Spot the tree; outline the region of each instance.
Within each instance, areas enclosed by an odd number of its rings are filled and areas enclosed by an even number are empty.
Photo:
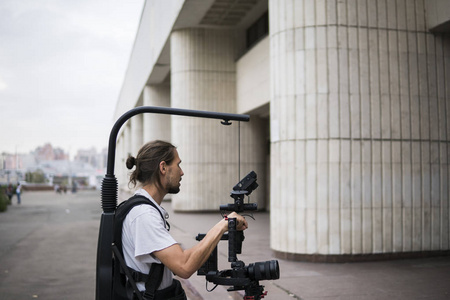
[[[27,172],[25,175],[25,179],[27,182],[34,183],[46,183],[46,180],[47,182],[44,172],[41,170],[39,169],[33,172]]]

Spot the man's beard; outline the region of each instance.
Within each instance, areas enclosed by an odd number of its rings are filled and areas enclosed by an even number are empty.
[[[170,180],[169,179],[169,184],[167,189],[167,193],[172,194],[177,194],[180,190],[180,181],[176,181],[178,182],[175,184],[171,184]]]
[[[167,184],[168,183],[166,187],[167,187],[167,193],[172,194],[177,194],[180,190],[180,184],[181,178],[175,179],[174,177],[170,176],[169,175]],[[174,182],[175,180],[175,184]]]
[[[171,194],[176,194],[180,191],[180,187],[179,186],[175,187],[171,186],[173,187],[169,187],[168,189],[168,193]]]

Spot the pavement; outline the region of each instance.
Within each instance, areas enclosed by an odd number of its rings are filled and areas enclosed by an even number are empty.
[[[41,299],[72,299],[76,300],[95,299],[95,280],[98,231],[101,213],[100,202],[100,193],[96,191],[81,191],[75,194],[58,194],[51,192],[23,192],[22,197],[22,205],[17,205],[15,197],[5,213],[0,213],[0,300]],[[321,263],[295,262],[279,259],[281,279],[260,282],[269,294],[263,299],[369,299],[450,299],[450,257],[440,257],[370,262],[346,263]],[[171,232],[175,239],[181,243],[183,247],[191,247],[197,243],[194,238],[199,233],[206,233],[221,217],[219,213],[176,213],[172,211],[169,201],[162,204],[170,213]],[[245,231],[245,238],[242,253],[238,258],[247,264],[275,259],[269,245],[269,213],[255,213],[255,220],[249,220],[249,229]],[[211,292],[206,291],[205,277],[195,275],[182,282],[190,300],[225,299],[242,299],[242,294],[237,292],[227,292],[225,286],[219,286]],[[228,252],[226,241],[219,243],[219,270],[229,269],[230,265],[227,261]],[[210,290],[213,286],[210,282],[207,286]]]

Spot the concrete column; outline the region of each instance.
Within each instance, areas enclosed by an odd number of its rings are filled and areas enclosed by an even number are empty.
[[[119,183],[120,182],[125,181],[125,179],[123,175],[122,177],[122,172],[123,166],[121,163],[123,155],[123,151],[122,150],[123,146],[123,142],[122,135],[119,135],[117,139],[116,146],[115,163],[114,167],[115,173],[115,175]]]
[[[128,194],[124,195],[123,192],[128,190],[128,170],[125,165],[126,159],[128,157],[127,144],[127,139],[125,133],[126,126],[124,130],[119,134],[116,145],[116,152],[115,171],[115,175],[117,179],[118,183],[118,188],[119,202],[120,202],[126,199]]]
[[[145,143],[153,140],[157,140],[157,139],[171,142],[171,115],[145,114],[143,116],[143,142]],[[152,85],[144,87],[143,98],[143,106],[149,106],[170,107],[170,84],[161,84],[159,85]]]
[[[229,203],[233,201],[229,196],[231,189],[240,180],[239,176],[243,176],[251,170],[255,170],[264,182],[264,155],[259,146],[261,141],[257,141],[252,133],[258,125],[258,119],[253,122],[240,124],[241,136],[241,171],[239,175],[238,160],[239,155],[238,140],[238,121],[230,126],[224,126],[220,124],[220,120],[215,120],[172,116],[172,141],[177,146],[182,160],[182,166],[185,173],[183,180],[180,194],[173,197],[173,207],[177,210],[217,210],[220,204]],[[236,113],[236,88],[235,49],[233,32],[228,30],[194,29],[184,29],[173,32],[171,36],[171,95],[172,107],[201,110]],[[257,202],[263,208],[265,200],[265,193],[256,190],[252,196],[252,202]]]
[[[448,169],[450,109],[449,79],[450,69],[450,41],[448,35],[434,35],[426,31],[424,1],[303,1],[269,0],[271,62],[271,245],[274,250],[287,255],[316,255],[377,254],[449,249],[449,173]]]
[[[143,114],[139,114],[135,116],[133,116],[130,120],[130,138],[131,142],[130,153],[131,155],[136,156],[138,151],[142,147],[143,143],[143,120],[144,116]]]

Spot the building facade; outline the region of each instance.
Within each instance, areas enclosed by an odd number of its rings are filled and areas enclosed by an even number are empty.
[[[250,114],[251,122],[224,126],[212,120],[147,114],[134,117],[124,125],[117,141],[116,172],[121,190],[127,190],[127,169],[123,166],[128,154],[135,155],[142,144],[153,139],[169,140],[178,147],[185,175],[182,182],[182,192],[171,199],[174,209],[181,211],[217,210],[219,204],[233,201],[227,195],[241,175],[255,169],[260,187],[251,196],[251,201],[271,212],[271,248],[281,256],[294,258],[347,257],[399,254],[450,250],[449,162],[450,118],[450,0],[396,0],[202,0],[168,1],[146,0],[136,39],[116,109],[115,119],[131,108],[143,105]]]

